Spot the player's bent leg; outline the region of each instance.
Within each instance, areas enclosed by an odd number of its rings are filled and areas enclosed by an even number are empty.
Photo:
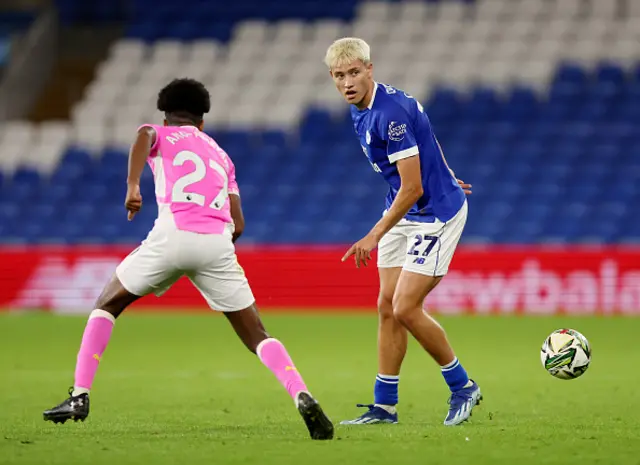
[[[44,419],[63,423],[68,419],[83,420],[89,415],[89,393],[100,362],[108,344],[117,317],[132,303],[141,297],[153,292],[159,295],[171,286],[182,274],[167,262],[166,239],[161,231],[152,230],[147,239],[118,265],[115,273],[98,298],[85,328],[77,358],[74,385],[69,392],[69,398],[57,406],[44,412]]]
[[[263,364],[270,369],[292,398],[309,431],[311,438],[318,440],[332,439],[334,434],[333,424],[323,411],[319,404],[311,395],[304,381],[283,344],[278,340],[269,336],[259,316],[257,307],[253,304],[242,310],[225,312],[225,315],[241,340],[250,351],[256,354]]]
[[[115,274],[96,301],[95,308],[89,316],[83,335],[77,358],[73,387],[69,391],[69,397],[61,403],[43,413],[44,420],[56,423],[65,423],[68,419],[84,421],[89,414],[89,393],[100,361],[110,339],[115,321],[124,309],[140,297],[127,291]]]
[[[394,424],[398,423],[398,416],[397,412],[399,377],[401,367],[407,348],[407,329],[396,320],[393,314],[392,301],[396,284],[403,267],[389,267],[387,268],[379,268],[380,290],[378,300],[378,372],[374,386],[374,404],[357,404],[358,407],[366,407],[367,411],[355,419],[342,421],[341,424],[358,425],[365,424],[388,423]]]
[[[467,420],[471,415],[473,407],[479,403],[482,398],[480,390],[477,384],[469,378],[466,371],[456,357],[444,330],[440,324],[423,310],[423,302],[427,295],[440,281],[441,277],[429,276],[404,270],[400,276],[394,297],[394,313],[397,318],[441,367],[442,374],[450,389],[451,395],[449,401],[450,407],[444,425],[451,426],[459,424]]]
[[[196,286],[213,310],[223,311],[239,337],[248,349],[257,355],[263,364],[268,367],[291,396],[308,429],[312,439],[333,439],[333,425],[324,413],[316,400],[312,397],[283,344],[276,339],[269,336],[260,318],[251,289],[243,271],[237,260],[234,247],[229,237],[222,236],[199,238],[207,242],[203,245],[210,255],[198,269],[187,274],[192,283]],[[197,254],[202,255],[202,247]]]
[[[407,351],[407,331],[405,327],[396,320],[393,311],[393,298],[398,280],[402,270],[401,266],[391,268],[379,268],[380,284],[380,291],[378,299],[378,313],[379,317],[378,332],[378,364],[379,374],[398,377],[400,373],[401,366]],[[397,391],[396,396],[395,403],[397,403]]]
[[[433,358],[441,365],[447,365],[455,357],[443,329],[436,321],[423,311],[423,302],[428,293],[437,285],[439,278],[435,277],[422,275],[404,270],[399,279],[393,301],[394,315],[397,321],[404,326]]]

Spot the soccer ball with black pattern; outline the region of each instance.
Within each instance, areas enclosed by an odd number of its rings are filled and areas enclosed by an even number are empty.
[[[591,359],[591,348],[587,339],[578,331],[571,329],[559,329],[550,334],[545,340],[541,349],[541,361],[544,368],[554,377],[565,380],[574,379],[580,377],[588,369]]]

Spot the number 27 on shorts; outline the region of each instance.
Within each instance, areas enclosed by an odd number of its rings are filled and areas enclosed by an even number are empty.
[[[414,263],[421,264],[425,264],[425,257],[427,257],[436,244],[439,238],[436,236],[425,235],[421,234],[417,234],[414,239],[415,241],[413,245],[410,249],[407,254],[410,255],[417,256],[414,261]]]

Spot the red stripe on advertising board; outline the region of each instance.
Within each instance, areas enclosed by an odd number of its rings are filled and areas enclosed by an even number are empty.
[[[426,308],[441,313],[533,313],[537,314],[568,313],[640,314],[640,247],[606,247],[602,248],[570,247],[559,248],[494,246],[490,247],[461,246],[456,253],[448,275],[427,299]],[[262,246],[239,248],[238,255],[261,308],[342,310],[346,309],[375,311],[378,288],[378,281],[375,263],[366,268],[356,269],[352,262],[340,262],[345,246]],[[64,247],[0,248],[0,308],[34,308],[61,311],[86,311],[92,307],[96,298],[120,261],[132,249],[116,246],[94,247]],[[176,310],[181,308],[207,310],[199,292],[183,277],[161,298],[150,296],[140,300],[134,307],[141,310]]]

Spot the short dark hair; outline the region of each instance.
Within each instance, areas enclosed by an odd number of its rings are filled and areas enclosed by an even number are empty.
[[[202,120],[204,114],[209,112],[210,108],[210,94],[202,83],[193,79],[184,78],[182,79],[174,79],[159,92],[157,102],[157,109],[164,112],[168,119],[172,118],[184,118],[199,124]]]

